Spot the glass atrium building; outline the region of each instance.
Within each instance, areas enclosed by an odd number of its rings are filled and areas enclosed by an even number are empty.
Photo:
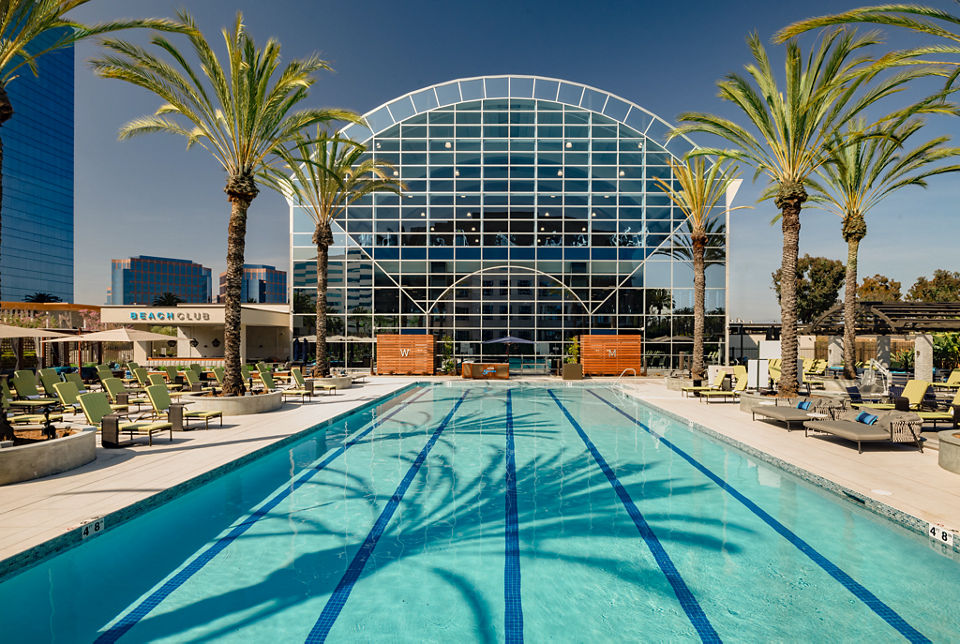
[[[509,334],[534,342],[511,351],[551,359],[561,358],[572,338],[582,333],[643,334],[647,365],[672,367],[692,352],[693,275],[683,217],[655,183],[657,179],[671,180],[670,158],[680,158],[693,144],[682,137],[666,142],[671,125],[634,103],[588,86],[560,80],[526,76],[493,76],[447,82],[404,95],[366,114],[367,127],[351,124],[342,134],[367,146],[369,154],[392,164],[407,188],[401,197],[382,193],[352,204],[334,227],[335,242],[329,256],[328,326],[333,361],[366,365],[377,333],[428,333],[453,339],[456,357],[489,359],[504,355],[504,345],[484,343]],[[302,208],[291,207],[293,337],[312,336],[316,275],[312,220]],[[721,219],[709,241],[706,281],[707,354],[725,355],[726,230]]]
[[[73,46],[42,55],[37,61],[40,75],[36,76],[25,66],[7,88],[15,115],[2,127],[3,143],[2,245],[0,249],[0,299],[19,302],[32,293],[50,293],[69,303],[74,298],[74,50]],[[59,32],[53,30],[37,37],[31,45],[33,51],[45,49],[58,38]]]

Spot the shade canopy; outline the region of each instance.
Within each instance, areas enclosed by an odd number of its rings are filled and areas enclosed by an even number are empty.
[[[175,336],[166,335],[139,330],[126,328],[117,328],[74,336],[67,336],[46,342],[135,342],[158,341],[167,341],[176,340]]]
[[[0,324],[0,338],[6,339],[21,338],[26,338],[75,337],[62,333],[36,328],[19,327],[11,325]]]
[[[496,343],[513,344],[536,344],[533,341],[517,337],[511,336],[505,336],[505,337],[489,340],[482,343],[483,344],[492,344]]]

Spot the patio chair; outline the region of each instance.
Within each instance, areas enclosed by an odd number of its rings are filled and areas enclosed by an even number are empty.
[[[35,376],[33,372],[28,370],[19,370],[14,373],[12,381],[15,390],[19,398],[30,400],[42,401],[52,403],[56,403],[56,398],[51,398],[49,395],[45,396],[40,394],[37,388]]]
[[[960,369],[953,369],[945,382],[937,382],[933,383],[933,387],[941,389],[949,389],[960,390]]]
[[[71,372],[64,374],[64,382],[72,382],[76,387],[79,393],[77,394],[86,393],[88,389],[86,383],[84,383],[79,372]]]
[[[126,367],[131,373],[135,370],[142,367],[136,362],[130,361],[126,363]]]
[[[776,421],[784,423],[788,431],[792,431],[792,424],[819,419],[825,415],[830,416],[831,409],[835,407],[835,403],[825,398],[810,399],[806,398],[797,398],[795,399],[776,399],[776,404],[755,406],[751,411],[753,420],[757,421],[757,415],[764,419]]]
[[[204,380],[204,374],[203,370],[199,364],[195,363],[189,365],[189,370],[193,372],[200,380]]]
[[[80,413],[81,409],[79,401],[79,393],[74,383],[70,382],[62,382],[53,385],[55,392],[64,408],[71,408],[76,413]],[[112,412],[127,412],[130,407],[126,404],[115,404],[111,403],[110,405]]]
[[[91,392],[78,397],[81,407],[89,424],[102,430],[102,422],[104,417],[114,413],[104,392]],[[152,434],[168,431],[170,440],[172,442],[172,424],[168,422],[147,422],[137,421],[135,422],[118,422],[118,428],[120,432],[129,434],[132,440],[134,435],[146,435],[148,439],[148,444],[152,446]]]
[[[734,401],[746,390],[748,381],[746,367],[737,364],[734,368],[734,373],[736,380],[735,386],[730,390],[705,391],[700,393],[700,398],[701,402],[706,402],[717,399],[725,401],[729,398]]]
[[[196,386],[200,385],[200,390],[205,391],[215,391],[219,388],[211,386],[204,386],[199,376],[191,368],[183,372],[183,373],[188,385],[191,390],[195,390]]]
[[[291,376],[293,383],[293,388],[284,391],[284,395],[288,394],[293,395],[302,395],[305,402],[306,396],[312,396],[317,390],[326,390],[331,394],[335,394],[337,389],[335,385],[331,384],[312,382],[313,390],[308,389],[306,382],[299,367],[293,367],[291,370]]]
[[[909,380],[902,392],[902,397],[907,398],[908,402],[908,408],[911,410],[919,410],[922,404],[927,391],[930,387],[930,383],[922,380]],[[878,410],[890,410],[895,409],[895,403],[865,403],[858,405],[854,404],[854,408],[864,408]],[[891,394],[891,398],[898,397]]]
[[[117,378],[108,378],[103,381],[104,386],[103,390],[107,395],[112,404],[119,404],[119,395],[125,393],[128,395],[127,404],[136,406],[138,412],[140,407],[148,403],[147,399],[143,395],[138,392],[132,392],[125,388],[123,381]]]
[[[716,391],[721,389],[723,382],[726,377],[728,372],[719,370],[711,385],[701,386],[695,386],[683,387],[681,390],[684,397],[691,393],[698,393],[708,391]]]
[[[182,395],[181,386],[174,384],[169,384],[161,374],[149,374],[148,379],[147,386],[162,385],[167,389],[171,397],[178,397]],[[145,386],[143,390],[147,390]]]
[[[809,436],[810,431],[826,433],[857,443],[858,453],[862,454],[862,442],[914,443],[922,453],[923,447],[920,435],[922,421],[916,414],[887,410],[875,415],[864,411],[848,410],[841,413],[837,420],[816,420],[804,422],[805,436]]]
[[[169,417],[170,409],[172,402],[168,391],[164,385],[160,384],[156,384],[147,387],[146,391],[153,410],[153,415],[155,418],[164,417]],[[218,411],[190,411],[183,409],[184,429],[188,428],[187,419],[200,419],[204,421],[205,425],[205,429],[209,429],[209,419],[218,417],[222,428],[222,412]]]
[[[54,385],[62,381],[54,368],[45,368],[44,369],[40,369],[38,373],[42,387],[46,396],[52,397],[56,396]]]
[[[212,370],[218,385],[222,388],[224,381],[224,367],[220,366],[215,366]]]
[[[960,391],[958,390],[953,399],[948,403],[944,409],[921,410],[916,412],[924,422],[931,422],[935,429],[938,422],[948,422],[956,429],[960,423]]]

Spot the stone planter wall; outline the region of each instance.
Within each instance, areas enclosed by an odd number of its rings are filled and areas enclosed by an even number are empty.
[[[0,449],[0,485],[29,480],[63,472],[79,467],[94,460],[96,456],[96,432],[92,427],[63,438],[41,441],[33,444],[10,447]]]
[[[954,429],[944,430],[938,432],[939,448],[938,461],[940,466],[949,471],[960,474],[960,439],[955,434],[960,434],[960,430]]]
[[[350,388],[352,385],[352,379],[349,377],[328,377],[326,378],[316,378],[312,379],[315,384],[321,385],[325,384],[329,385],[331,384],[336,386],[337,390],[346,389]]]
[[[220,411],[225,416],[233,416],[255,414],[273,411],[280,408],[283,403],[281,392],[277,391],[268,393],[249,396],[237,396],[225,397],[184,394],[181,399],[184,403],[188,403],[188,411]]]

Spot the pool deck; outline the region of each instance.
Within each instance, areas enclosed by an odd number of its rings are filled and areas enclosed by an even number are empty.
[[[639,379],[624,386],[640,399],[673,414],[681,416],[735,441],[846,488],[859,495],[893,508],[923,521],[936,524],[954,532],[956,542],[960,538],[960,476],[938,466],[938,450],[925,447],[922,454],[912,445],[893,445],[889,443],[863,443],[863,454],[858,454],[856,444],[824,434],[813,434],[805,438],[803,428],[788,431],[783,424],[751,419],[751,414],[740,410],[737,403],[703,403],[693,397],[683,397],[680,391],[668,390],[662,379]]]
[[[326,420],[405,387],[418,378],[369,378],[367,383],[305,404],[289,403],[275,413],[226,418],[222,431],[214,423],[210,429],[175,433],[173,442],[155,436],[155,443],[114,450],[98,448],[95,462],[59,475],[0,487],[0,567],[21,560],[31,549],[58,539],[72,538],[69,533],[91,519],[123,510]],[[939,468],[937,450],[927,449],[921,454],[914,447],[885,444],[865,444],[861,455],[852,443],[820,436],[805,438],[802,430],[789,431],[777,424],[755,421],[735,403],[706,404],[667,389],[662,379],[636,379],[623,385],[638,397],[666,411],[685,418],[741,444],[925,522],[937,523],[956,533],[960,527],[960,476]],[[557,379],[532,378],[528,380],[560,384]]]
[[[53,476],[0,487],[0,562],[68,533],[91,519],[106,516],[233,461],[331,418],[398,390],[417,380],[416,378],[368,378],[366,383],[339,391],[334,395],[320,394],[308,403],[288,402],[278,411],[257,415],[225,417],[222,430],[215,419],[209,429],[174,433],[172,442],[168,441],[169,434],[154,435],[154,446],[148,446],[145,437],[134,447],[106,450],[98,446],[96,460],[79,468]]]

